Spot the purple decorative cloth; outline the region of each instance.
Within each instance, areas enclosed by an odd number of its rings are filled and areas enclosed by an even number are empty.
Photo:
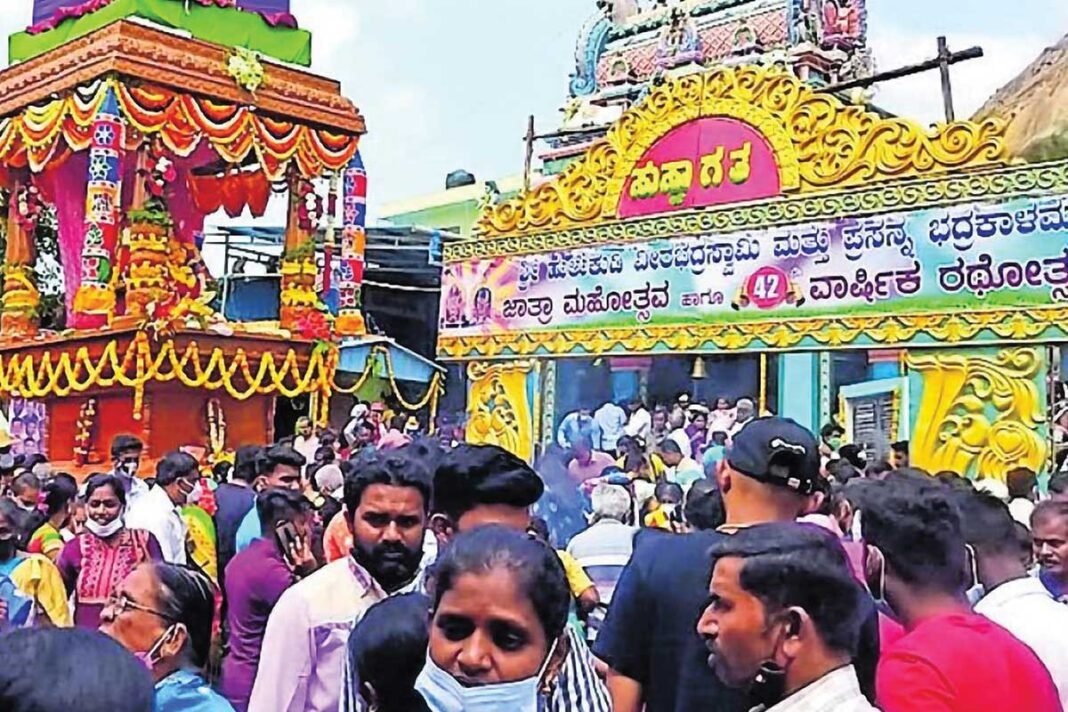
[[[81,17],[107,5],[113,0],[34,0],[32,24],[28,31],[34,35],[54,28],[65,19]],[[190,0],[201,5],[235,6],[245,11],[259,13],[271,26],[297,27],[296,19],[290,12],[290,0],[234,0]],[[184,0],[173,0],[178,3]]]

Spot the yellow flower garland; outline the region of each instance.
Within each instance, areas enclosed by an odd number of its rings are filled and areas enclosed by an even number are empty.
[[[435,370],[432,376],[426,392],[417,402],[409,402],[402,396],[397,381],[389,349],[382,346],[377,345],[372,347],[364,369],[354,385],[347,387],[338,386],[332,378],[331,388],[333,392],[349,395],[356,393],[364,386],[373,373],[377,354],[383,355],[386,366],[387,376],[393,395],[401,406],[405,409],[412,412],[420,410],[430,404],[431,430],[436,414],[438,401],[444,390],[444,379],[440,371]],[[336,366],[337,352],[335,348],[332,352],[333,362],[330,369],[332,373],[336,375]]]
[[[97,358],[91,357],[86,346],[56,354],[48,350],[39,356],[16,353],[0,357],[0,396],[17,395],[28,399],[61,398],[93,389],[120,387],[132,389],[134,393],[134,417],[139,420],[142,415],[145,388],[150,383],[177,382],[188,388],[213,392],[222,390],[235,400],[244,401],[254,396],[275,394],[290,398],[310,393],[318,395],[317,422],[327,423],[330,397],[334,392],[350,395],[359,391],[373,374],[376,354],[383,354],[392,393],[402,407],[413,412],[430,406],[431,426],[444,388],[444,376],[435,370],[425,394],[415,402],[408,402],[401,393],[389,350],[381,346],[372,347],[366,366],[354,385],[345,388],[335,383],[340,351],[337,347],[315,348],[303,370],[296,351],[289,349],[283,355],[265,351],[258,359],[250,357],[244,348],[237,348],[231,356],[218,346],[203,354],[196,340],[192,340],[181,350],[171,338],[154,344],[146,332],[138,332],[121,354],[118,340],[109,341]]]
[[[39,357],[17,353],[0,357],[0,395],[16,394],[26,398],[64,397],[96,388],[126,387],[134,390],[134,418],[141,419],[145,386],[151,382],[164,383],[176,381],[189,388],[212,391],[223,390],[234,399],[244,401],[255,395],[279,394],[289,398],[312,392],[328,395],[333,377],[333,365],[329,352],[315,349],[302,373],[296,351],[289,349],[282,358],[269,351],[261,355],[255,368],[246,351],[239,347],[229,359],[223,349],[214,347],[203,365],[200,347],[194,339],[180,353],[172,338],[162,342],[155,353],[147,333],[139,332],[120,357],[118,341],[110,341],[96,360],[90,357],[87,347],[79,347],[74,353],[64,352],[57,356],[47,351]]]

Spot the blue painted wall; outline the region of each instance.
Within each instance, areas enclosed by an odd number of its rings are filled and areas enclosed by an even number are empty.
[[[779,380],[779,414],[785,417],[791,418],[814,432],[818,432],[819,391],[818,376],[818,354],[813,352],[781,354],[778,359],[780,375]]]

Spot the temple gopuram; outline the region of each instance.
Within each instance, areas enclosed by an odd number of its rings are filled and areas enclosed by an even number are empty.
[[[581,29],[576,48],[576,66],[569,83],[560,135],[549,138],[552,150],[543,155],[546,172],[551,172],[584,150],[630,107],[645,97],[656,84],[713,66],[733,66],[752,64],[787,66],[799,79],[819,86],[870,76],[874,65],[867,42],[867,10],[864,0],[626,0],[598,0],[596,10]]]

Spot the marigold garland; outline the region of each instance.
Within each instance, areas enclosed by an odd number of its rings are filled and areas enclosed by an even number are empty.
[[[236,400],[243,401],[258,395],[279,395],[289,398],[316,393],[318,400],[317,423],[325,424],[328,418],[330,397],[334,393],[350,395],[359,391],[373,374],[377,354],[383,355],[389,383],[395,398],[404,409],[414,412],[430,406],[432,423],[445,385],[443,375],[435,370],[424,396],[411,403],[401,393],[389,350],[382,345],[373,346],[365,367],[353,386],[343,387],[335,383],[340,351],[336,345],[323,343],[313,349],[306,365],[302,367],[296,351],[289,349],[284,353],[265,352],[255,359],[239,346],[230,356],[220,346],[203,353],[195,339],[180,349],[171,338],[156,343],[143,330],[122,350],[116,340],[108,342],[98,357],[91,357],[86,346],[56,354],[48,350],[39,355],[15,353],[0,356],[0,396],[18,396],[29,399],[60,398],[94,389],[121,387],[134,391],[134,419],[142,417],[145,389],[148,384],[177,382],[188,388],[213,392],[221,390]],[[218,407],[219,431],[225,432],[222,409]]]
[[[371,348],[364,370],[353,386],[347,387],[338,386],[335,381],[332,385],[333,392],[349,395],[358,392],[372,375],[377,355],[381,354],[384,358],[388,379],[394,396],[404,409],[410,411],[417,411],[431,404],[432,410],[436,410],[436,403],[444,388],[444,380],[441,373],[435,369],[426,392],[421,399],[413,403],[407,401],[401,394],[393,366],[391,353],[388,348],[377,345]],[[336,374],[336,360],[333,370]]]
[[[66,96],[41,105],[29,107],[20,114],[0,120],[0,165],[27,166],[38,173],[63,150],[83,151],[88,149],[92,138],[92,123],[109,88],[115,89],[121,113],[133,128],[145,135],[157,135],[169,151],[178,156],[187,157],[206,139],[226,162],[238,165],[253,155],[270,181],[283,180],[292,161],[303,177],[312,178],[344,168],[357,150],[358,137],[316,128],[262,115],[248,107],[196,97],[149,84],[129,85],[112,78],[81,87]]]
[[[117,340],[109,342],[98,358],[92,358],[84,345],[72,353],[64,352],[57,355],[47,351],[39,357],[17,353],[0,357],[0,395],[19,395],[28,399],[67,396],[94,388],[124,387],[134,390],[134,418],[141,419],[145,387],[150,383],[164,383],[176,381],[189,388],[212,391],[222,390],[235,400],[244,401],[256,395],[280,395],[290,398],[314,392],[328,396],[334,368],[329,353],[316,348],[302,370],[297,352],[290,348],[283,355],[265,351],[258,359],[252,358],[240,347],[230,357],[219,346],[210,350],[205,364],[199,344],[193,339],[181,351],[170,338],[155,347],[145,332],[138,332],[122,354]]]

